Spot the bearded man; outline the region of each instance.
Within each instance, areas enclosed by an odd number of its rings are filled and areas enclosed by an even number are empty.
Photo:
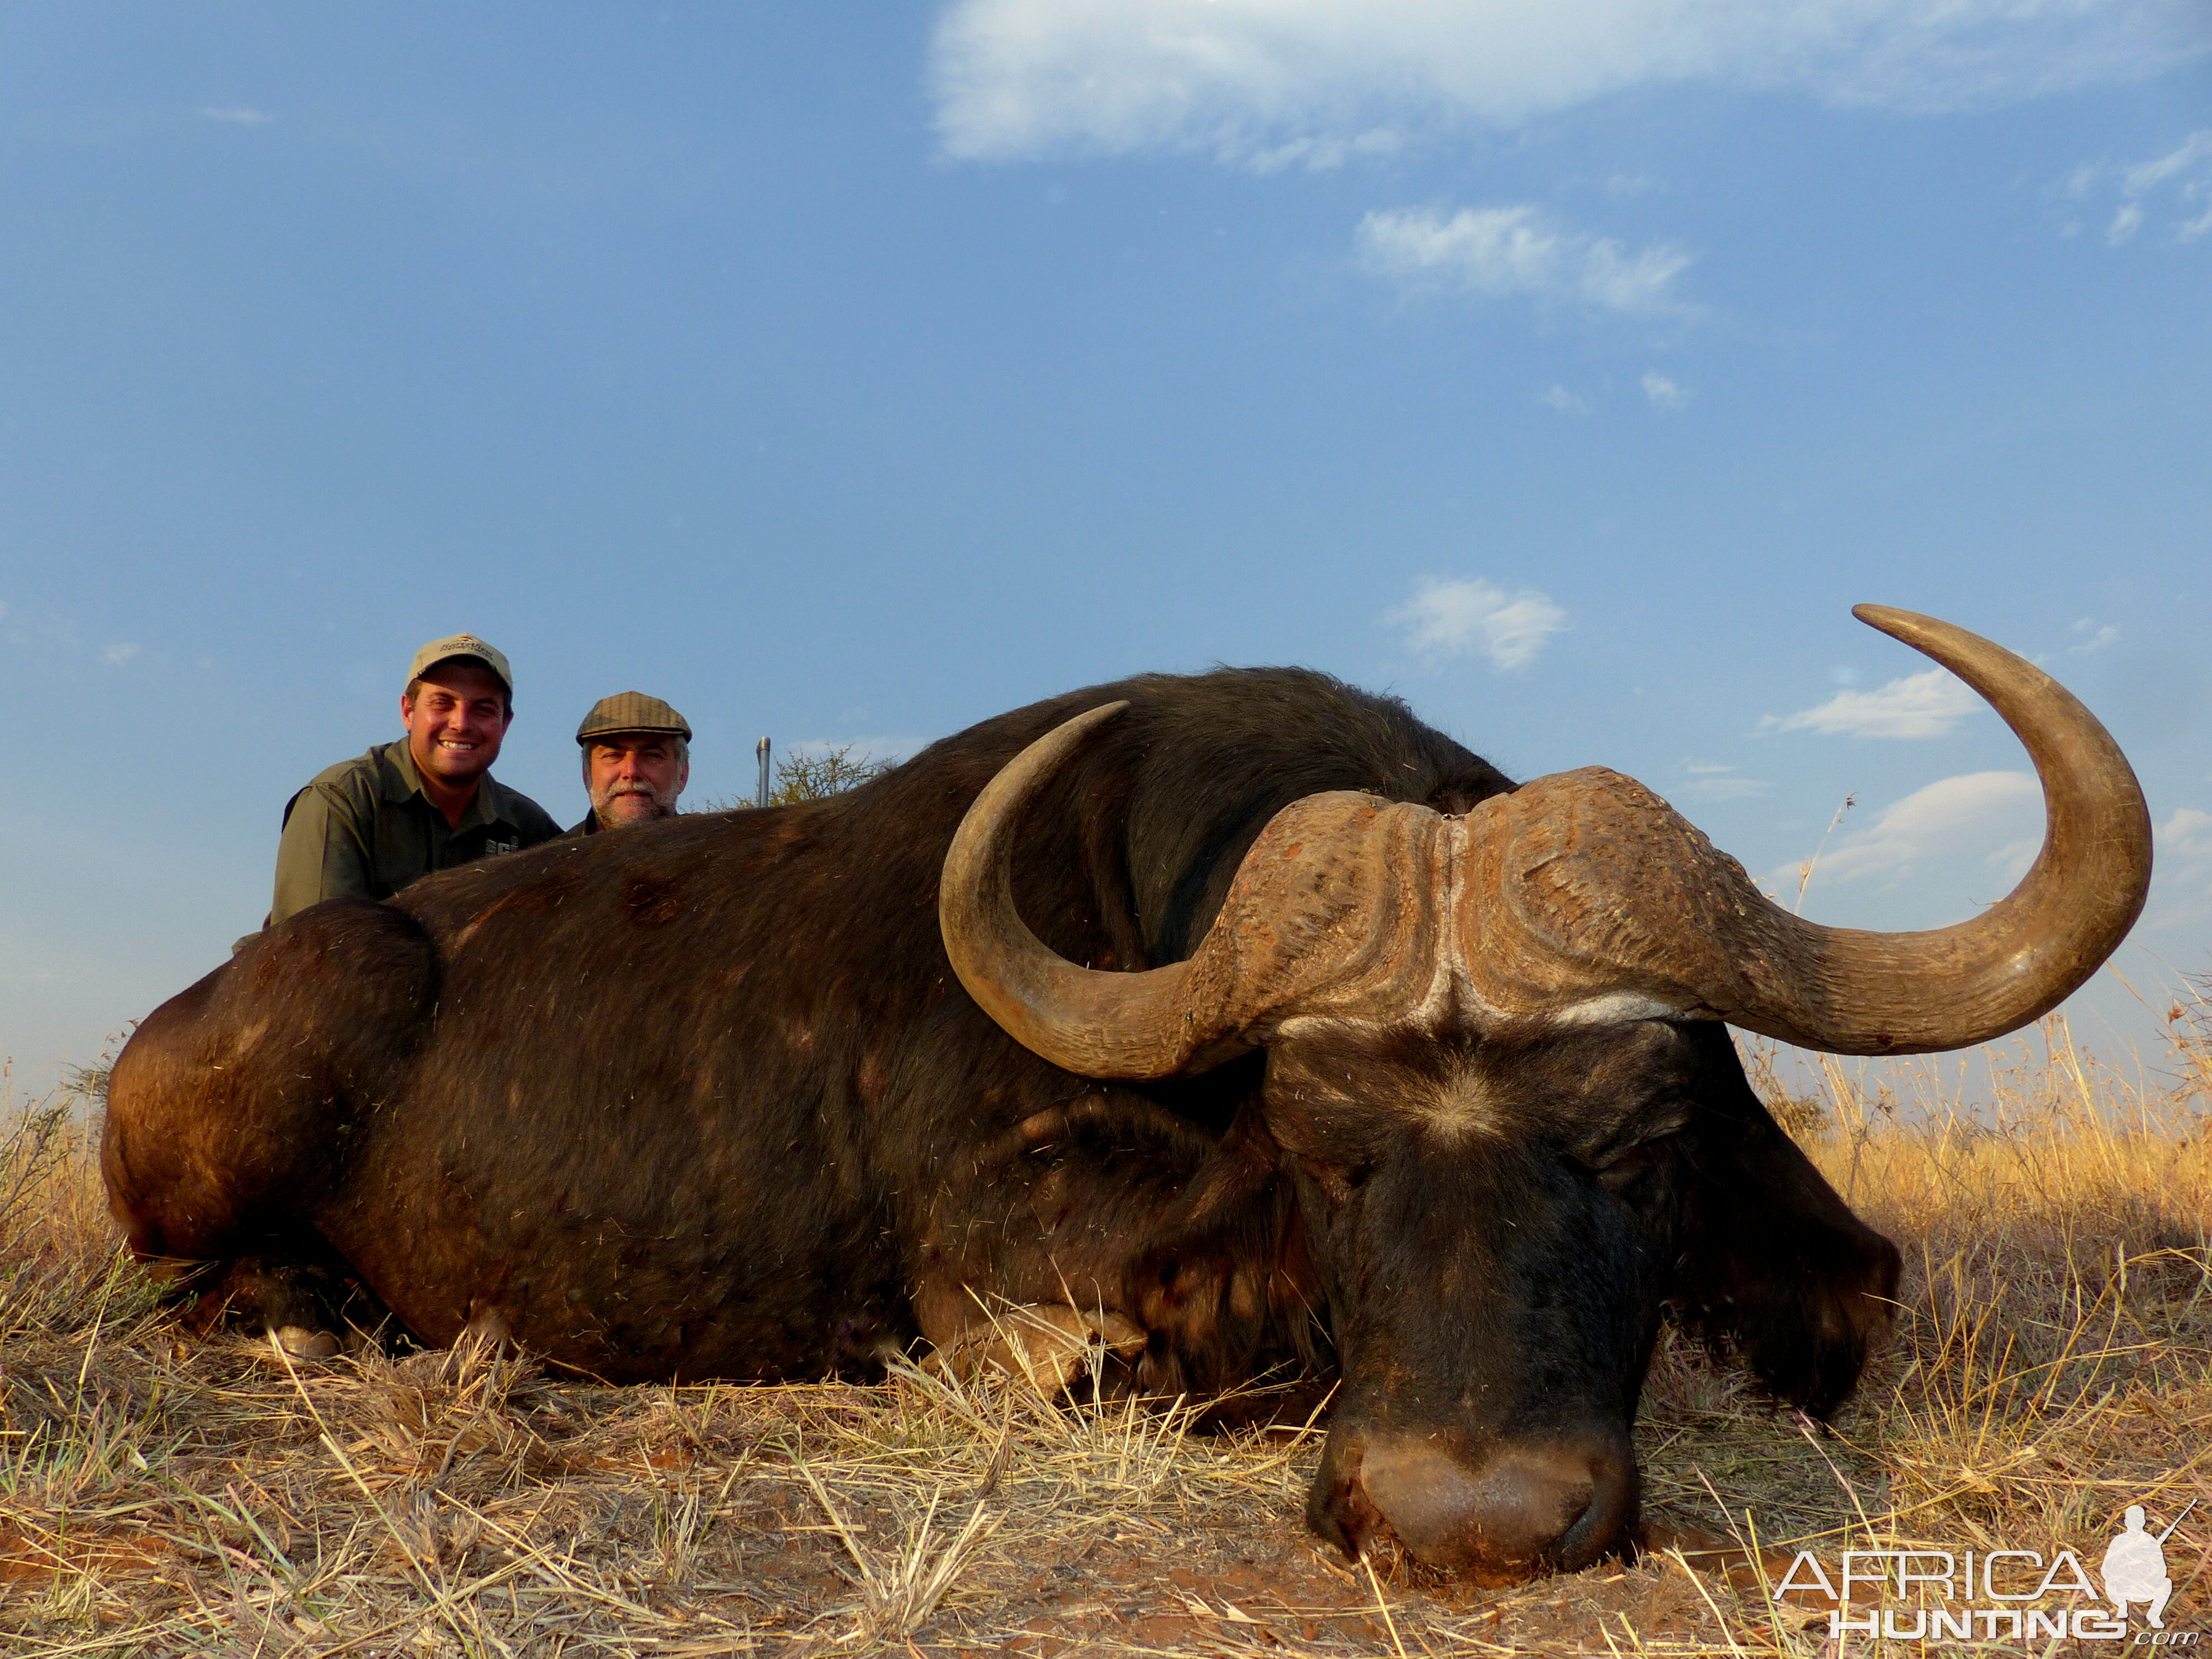
[[[625,691],[599,700],[578,727],[583,780],[591,804],[590,814],[568,833],[588,835],[672,817],[689,778],[688,745],[692,732],[686,720],[667,702],[636,691]]]

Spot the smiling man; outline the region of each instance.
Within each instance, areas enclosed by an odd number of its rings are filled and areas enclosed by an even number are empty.
[[[600,699],[580,724],[576,736],[582,752],[582,777],[592,810],[569,834],[587,835],[674,816],[679,794],[689,782],[688,744],[692,733],[687,721],[667,702],[636,691],[627,691]]]
[[[422,876],[491,854],[516,851],[555,838],[559,827],[533,800],[495,781],[489,773],[513,716],[511,669],[505,655],[472,634],[459,634],[425,644],[415,655],[399,704],[405,736],[324,771],[292,798],[286,809],[269,926],[322,900],[347,896],[384,900]]]

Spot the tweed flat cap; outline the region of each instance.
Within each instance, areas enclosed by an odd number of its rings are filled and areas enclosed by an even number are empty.
[[[410,684],[439,663],[459,658],[473,659],[482,662],[499,678],[511,696],[514,689],[508,659],[501,652],[472,634],[460,633],[428,642],[418,649],[410,664],[407,681]]]
[[[594,705],[578,728],[577,740],[580,745],[614,733],[654,732],[678,736],[688,743],[692,736],[691,729],[680,714],[664,701],[632,690],[605,697]]]

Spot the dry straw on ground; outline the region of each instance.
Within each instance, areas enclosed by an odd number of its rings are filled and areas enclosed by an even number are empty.
[[[754,1652],[1494,1653],[1828,1654],[1825,1613],[1770,1607],[1752,1565],[1674,1553],[1494,1594],[1343,1564],[1308,1537],[1297,1516],[1319,1444],[1314,1427],[1206,1438],[1175,1407],[1046,1407],[1025,1383],[957,1384],[904,1367],[883,1386],[593,1388],[485,1351],[376,1355],[292,1369],[245,1339],[185,1342],[114,1247],[82,1112],[58,1097],[0,1124],[0,1645],[18,1655],[718,1655]],[[2131,1501],[2166,1517],[2203,1498],[2166,1547],[2178,1589],[2168,1626],[2202,1627],[2212,1523],[2211,1054],[2197,999],[2177,1012],[2164,1069],[2130,1078],[2087,1058],[2057,1023],[1991,1058],[1984,1110],[1962,1110],[1949,1063],[1821,1066],[1791,1099],[1771,1054],[1753,1056],[1763,1087],[1863,1215],[1900,1242],[1910,1262],[1897,1341],[1831,1430],[1771,1407],[1733,1370],[1668,1338],[1655,1362],[1639,1431],[1650,1508],[1662,1526],[1755,1543],[1769,1562],[1869,1542],[2099,1552]]]

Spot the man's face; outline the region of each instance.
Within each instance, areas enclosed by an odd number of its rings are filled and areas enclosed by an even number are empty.
[[[452,788],[470,787],[495,763],[509,720],[504,686],[489,670],[459,662],[434,664],[421,678],[412,696],[403,694],[400,706],[410,755],[418,770]]]
[[[592,739],[586,748],[586,786],[593,810],[603,827],[617,828],[675,815],[678,798],[688,783],[688,761],[678,760],[672,738],[658,733],[616,733]]]

